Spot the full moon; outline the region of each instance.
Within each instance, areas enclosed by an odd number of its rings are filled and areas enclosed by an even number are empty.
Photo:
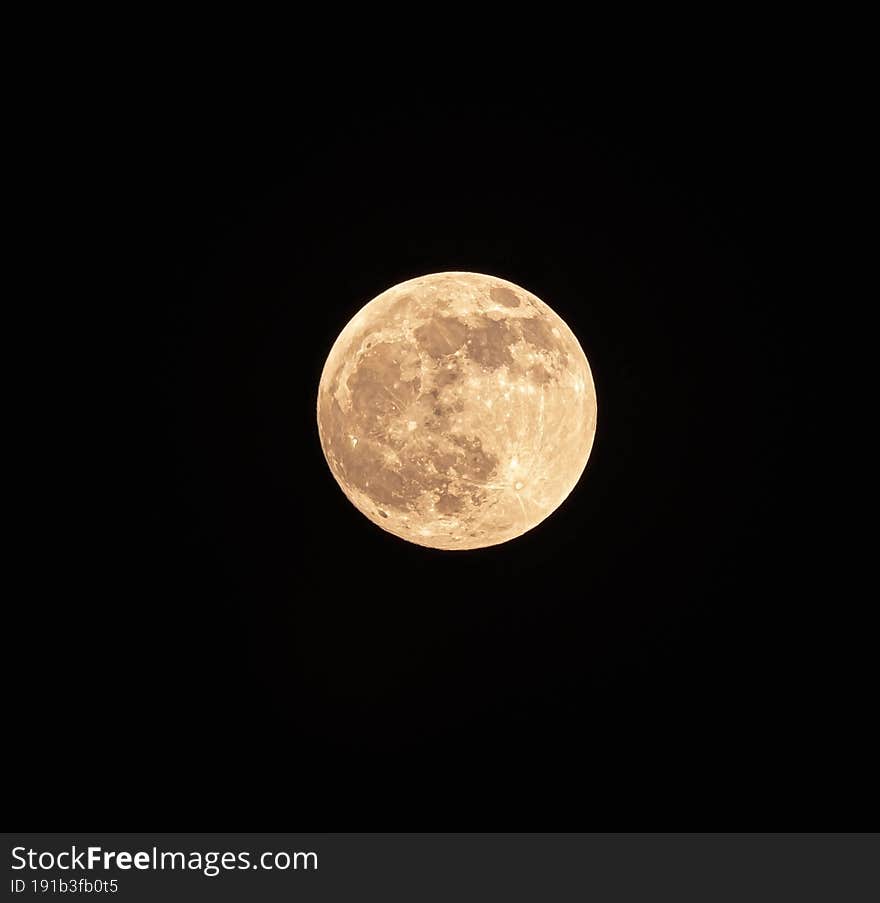
[[[317,417],[320,441],[331,472],[349,500],[373,523],[398,537],[423,546],[448,550],[472,549],[504,543],[534,528],[562,504],[582,475],[593,444],[598,406],[590,367],[576,336],[552,309],[527,290],[497,277],[467,272],[445,272],[422,276],[396,285],[367,303],[342,330],[327,358],[318,390]]]

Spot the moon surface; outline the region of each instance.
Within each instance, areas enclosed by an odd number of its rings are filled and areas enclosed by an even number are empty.
[[[523,288],[497,277],[465,272],[428,274],[396,285],[366,304],[342,330],[325,363],[319,386],[317,416],[321,444],[331,472],[351,503],[376,525],[398,537],[423,546],[451,550],[472,549],[504,543],[532,529],[550,515],[569,495],[585,469],[596,430],[597,402],[591,371],[583,350],[568,326],[549,306]]]

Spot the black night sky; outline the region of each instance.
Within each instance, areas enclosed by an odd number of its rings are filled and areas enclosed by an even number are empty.
[[[808,805],[797,791],[804,748],[837,717],[810,638],[818,630],[808,571],[810,454],[821,423],[800,415],[809,346],[800,296],[791,288],[797,167],[791,129],[772,94],[732,85],[670,97],[657,92],[602,108],[582,85],[563,95],[515,90],[457,96],[356,92],[326,98],[292,86],[284,109],[243,98],[188,96],[144,107],[151,126],[129,136],[113,179],[120,216],[112,225],[139,262],[118,277],[114,325],[101,337],[122,363],[102,426],[117,437],[90,492],[114,511],[75,553],[80,620],[53,621],[58,655],[39,669],[41,684],[59,689],[52,720],[33,719],[34,748],[53,744],[79,779],[77,794],[100,797],[104,811],[184,812],[192,825],[219,825],[224,815],[259,813],[280,825],[344,825],[346,830],[582,830],[594,817],[610,828],[645,813],[661,829],[718,811],[746,814],[758,797],[784,798],[793,813]],[[444,554],[408,544],[374,527],[343,497],[323,459],[314,418],[317,384],[330,345],[353,313],[382,290],[407,278],[446,269],[495,274],[531,290],[556,310],[576,333],[591,363],[599,400],[598,435],[586,472],[568,501],[537,529],[501,547]]]

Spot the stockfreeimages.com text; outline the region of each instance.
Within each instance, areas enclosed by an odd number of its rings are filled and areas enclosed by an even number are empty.
[[[318,870],[318,858],[316,852],[265,852],[253,855],[248,851],[204,851],[180,852],[160,851],[155,847],[148,851],[111,851],[95,846],[79,849],[75,846],[60,852],[38,851],[19,846],[12,849],[13,870],[47,871],[52,870],[142,870],[179,870],[200,871],[208,877],[214,877],[225,871],[253,869],[274,870]]]

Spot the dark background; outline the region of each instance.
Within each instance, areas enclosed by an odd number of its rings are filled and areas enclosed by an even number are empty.
[[[772,84],[699,85],[685,94],[641,91],[601,103],[588,85],[433,94],[357,91],[336,97],[292,84],[283,104],[202,92],[138,94],[104,177],[120,256],[111,311],[91,335],[114,365],[100,366],[95,434],[81,424],[77,435],[89,465],[56,569],[64,588],[43,601],[27,674],[44,706],[18,710],[23,759],[64,765],[44,772],[47,787],[106,813],[182,813],[204,827],[257,813],[270,822],[363,829],[580,829],[646,817],[655,828],[712,813],[809,813],[815,806],[817,768],[843,769],[849,753],[829,744],[849,718],[829,676],[846,657],[826,638],[815,538],[816,443],[824,426],[815,378],[808,262],[801,241],[812,196],[803,183],[802,130],[789,96]],[[448,554],[410,545],[375,528],[344,499],[322,457],[314,416],[323,361],[343,325],[365,302],[400,280],[441,270],[469,270],[501,276],[538,294],[573,328],[590,360],[600,402],[596,441],[585,475],[561,509],[527,535],[496,548]]]

